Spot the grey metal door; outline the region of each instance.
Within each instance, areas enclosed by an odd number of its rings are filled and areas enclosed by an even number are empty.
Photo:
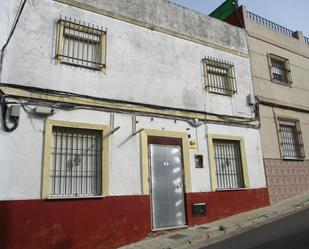
[[[152,218],[153,230],[168,228],[185,226],[186,222],[183,177],[181,146],[161,145],[149,144],[150,150],[151,183]]]

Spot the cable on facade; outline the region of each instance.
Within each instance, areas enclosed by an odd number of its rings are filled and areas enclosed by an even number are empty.
[[[250,45],[248,40],[248,36],[250,36],[250,35],[246,28],[244,20],[246,18],[247,12],[245,13],[243,13],[243,9],[244,8],[240,7],[235,11],[236,13],[236,17],[241,25],[241,28],[245,31],[246,35],[246,39],[247,43],[249,56],[250,56]],[[260,103],[259,99],[255,97],[256,101],[256,102],[253,107],[255,118],[259,123],[258,129],[259,127],[260,129],[261,125],[260,119],[261,121],[260,114]],[[250,66],[252,83],[254,84],[253,75],[257,75],[255,73],[255,68],[253,68],[251,64],[252,63],[249,59]],[[239,8],[242,8],[242,17],[241,17],[239,12]],[[255,89],[253,88],[254,96],[255,94]]]
[[[17,13],[13,22],[13,24],[8,37],[5,43],[1,49],[0,54],[0,80],[1,80],[3,64],[3,61],[5,53],[6,48],[8,45],[13,35],[19,20],[25,5],[27,1],[28,0],[22,0],[20,3]]]
[[[13,126],[11,127],[9,127],[7,121],[8,105],[5,101],[6,96],[4,95],[2,95],[0,105],[1,103],[2,115],[2,124],[4,131],[8,132],[12,132],[13,131],[18,127],[19,121],[19,116],[10,116],[10,120],[13,124]]]
[[[207,120],[206,117],[208,115],[216,116],[223,121],[229,123],[233,126],[248,126],[252,127],[253,126],[247,123],[257,121],[259,120],[255,117],[256,118],[239,117],[235,117],[227,115],[204,112],[205,119],[196,120],[192,118],[181,117],[172,115],[165,115],[157,113],[150,113],[138,111],[121,110],[116,108],[102,107],[95,106],[90,104],[75,104],[58,101],[55,104],[53,101],[43,100],[45,101],[40,101],[36,99],[27,97],[20,97],[25,101],[20,103],[24,109],[26,105],[42,105],[64,110],[75,110],[79,109],[100,111],[104,110],[109,112],[124,113],[124,114],[133,113],[137,115],[164,118],[168,117],[182,121],[188,122],[193,127],[201,125],[206,122],[211,123],[216,123],[221,121],[215,121]],[[122,103],[127,104],[138,104],[144,107],[154,108],[159,110],[166,109],[178,111],[189,111],[195,113],[201,113],[193,110],[185,110],[176,108],[164,107],[153,105],[123,101],[118,100],[118,101],[85,95],[53,90],[34,87],[23,86],[21,85],[0,83],[0,86],[9,86],[24,90],[42,94],[43,93],[52,96],[59,95],[64,97],[81,98],[86,98],[94,100],[110,102]]]
[[[153,105],[151,104],[147,104],[136,102],[132,102],[120,100],[113,100],[104,98],[94,97],[92,96],[79,94],[60,91],[41,88],[36,87],[32,87],[14,84],[12,84],[0,83],[0,86],[6,86],[33,92],[38,93],[43,93],[51,96],[60,95],[58,96],[77,98],[85,98],[93,100],[109,102],[110,103],[114,103],[134,105],[139,105],[147,108],[151,108],[161,110],[162,110],[185,111],[193,113],[201,113],[200,111],[193,110],[189,110],[178,108],[169,107]],[[208,112],[204,112],[203,114],[207,115],[211,115],[228,119],[233,120],[236,118],[245,122],[256,121],[256,119],[254,118],[242,117],[236,117],[228,115],[212,113]],[[82,105],[63,103],[63,104],[67,106],[73,108],[77,106],[84,106]],[[91,106],[90,104],[86,106]],[[189,119],[193,120],[192,118]],[[109,108],[112,109],[114,108]]]

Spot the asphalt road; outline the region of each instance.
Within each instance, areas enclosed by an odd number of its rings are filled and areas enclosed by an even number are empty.
[[[209,246],[203,247],[199,247],[205,249],[309,249],[309,209],[307,209],[298,213],[284,218],[268,224],[262,226],[244,233]]]

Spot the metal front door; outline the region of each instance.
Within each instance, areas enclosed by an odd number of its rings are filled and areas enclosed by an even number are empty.
[[[186,224],[186,220],[184,196],[183,174],[181,146],[161,145],[150,144],[150,146],[151,180],[152,220],[153,230],[160,229],[178,227],[184,226]]]

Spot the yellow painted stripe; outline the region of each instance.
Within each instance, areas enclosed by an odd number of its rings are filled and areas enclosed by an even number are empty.
[[[246,120],[236,117],[226,118],[222,118],[216,115],[212,114],[207,114],[200,112],[193,112],[191,111],[170,109],[166,108],[162,109],[154,107],[148,107],[141,104],[129,103],[122,103],[110,101],[102,100],[98,100],[85,97],[63,96],[58,94],[44,93],[39,93],[13,87],[7,86],[1,86],[0,88],[6,95],[11,96],[25,98],[29,98],[41,100],[45,100],[55,102],[59,102],[78,105],[96,107],[106,109],[112,109],[122,111],[142,113],[165,116],[169,117],[173,117],[183,119],[195,119],[204,120],[210,122],[226,124],[236,124],[240,125],[249,126],[253,128],[258,128],[259,124],[259,121]]]

